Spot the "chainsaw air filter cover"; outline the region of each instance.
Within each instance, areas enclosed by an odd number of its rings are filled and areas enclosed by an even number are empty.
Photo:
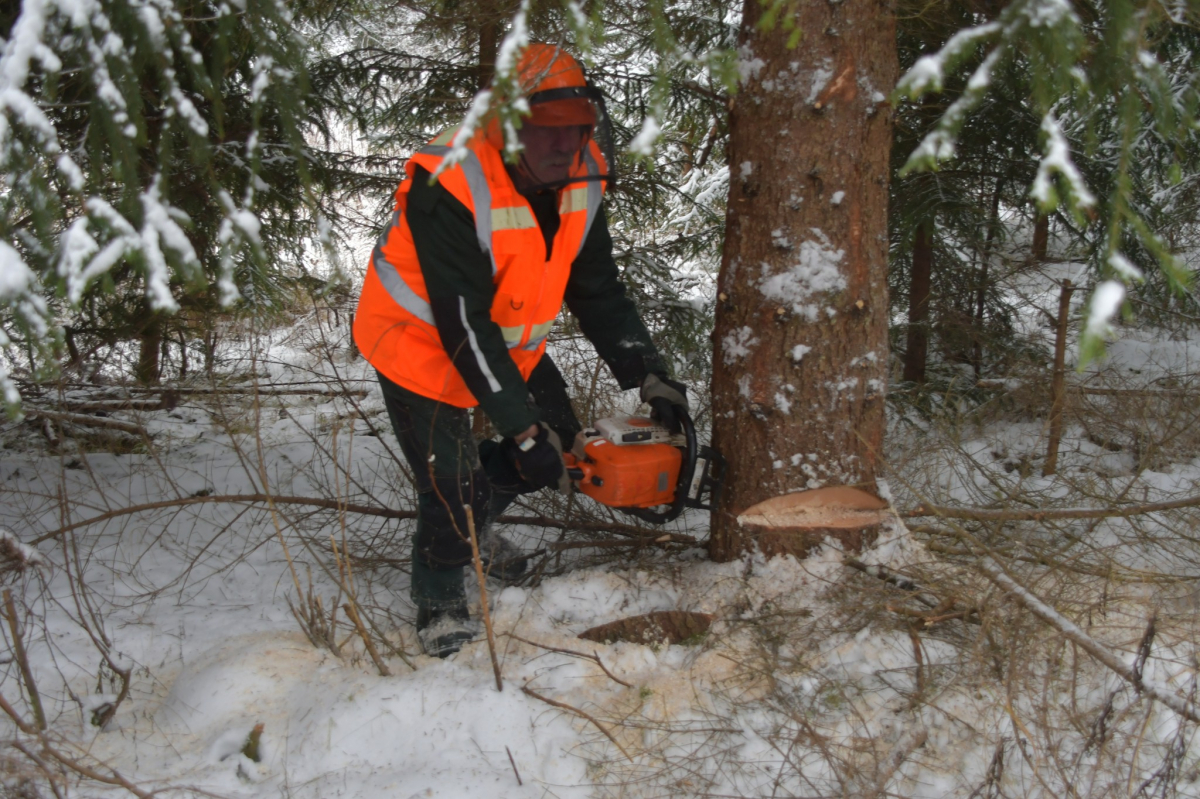
[[[615,507],[647,508],[671,503],[674,499],[682,461],[681,449],[666,443],[639,443],[633,446],[616,444],[604,437],[594,437],[585,446],[586,461],[583,465],[584,479],[579,481],[579,489],[598,502]]]

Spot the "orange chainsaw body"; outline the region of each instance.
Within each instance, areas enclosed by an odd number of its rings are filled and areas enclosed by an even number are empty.
[[[579,490],[600,503],[613,507],[646,508],[673,503],[684,453],[679,448],[665,443],[648,443],[625,447],[601,438],[587,442],[585,449],[585,457],[581,462],[569,454],[564,457],[567,467],[579,469],[584,475],[578,482]]]

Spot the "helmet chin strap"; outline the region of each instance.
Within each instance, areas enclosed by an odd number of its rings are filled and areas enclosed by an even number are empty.
[[[514,170],[527,185],[523,186],[517,186],[518,190],[535,191],[542,191],[550,189],[557,189],[577,180],[577,178],[569,177],[555,181],[544,181],[540,179],[529,162],[523,150]],[[576,157],[577,161],[582,153],[582,148]]]
[[[539,180],[531,165],[528,160],[524,151],[522,151],[515,171],[523,178],[523,182],[528,184],[525,188],[538,189],[543,187],[544,182]]]

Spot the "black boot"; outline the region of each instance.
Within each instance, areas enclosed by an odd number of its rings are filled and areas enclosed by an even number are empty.
[[[412,561],[411,597],[417,609],[416,629],[423,651],[430,656],[444,658],[458,651],[478,634],[478,625],[470,619],[464,585],[464,572],[462,566],[445,569],[435,569],[421,562],[420,558],[414,557]]]

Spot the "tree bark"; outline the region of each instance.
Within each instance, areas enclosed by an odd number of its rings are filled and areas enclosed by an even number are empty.
[[[716,560],[729,560],[758,545],[768,552],[802,552],[829,531],[819,528],[765,526],[738,520],[748,508],[773,497],[824,487],[850,486],[876,494],[875,476],[884,427],[888,310],[886,278],[888,161],[893,117],[885,98],[897,78],[894,5],[874,0],[798,4],[795,21],[805,35],[797,47],[788,49],[785,26],[759,29],[763,8],[759,0],[746,0],[739,39],[742,86],[731,112],[731,173],[726,239],[718,285],[713,378],[714,442],[729,462],[722,502],[713,515],[710,554]],[[852,543],[870,530],[841,528],[836,534]]]
[[[1031,249],[1031,256],[1032,260],[1039,263],[1047,260],[1048,248],[1049,224],[1049,217],[1039,213],[1036,217]]]
[[[1070,280],[1064,280],[1061,287],[1056,325],[1056,339],[1053,371],[1051,388],[1052,396],[1047,452],[1041,476],[1046,477],[1056,473],[1059,450],[1062,435],[1063,421],[1066,394],[1065,389],[1065,359],[1070,301],[1074,288]]]
[[[140,385],[155,385],[159,382],[160,374],[160,357],[163,341],[162,323],[158,313],[151,312],[149,317],[138,334],[139,342],[139,353],[135,371],[135,378]]]
[[[907,341],[902,379],[907,382],[925,383],[929,335],[929,307],[933,253],[933,219],[920,222],[916,230],[913,244]]]
[[[490,86],[495,72],[495,61],[499,44],[499,26],[498,21],[494,16],[484,16],[479,23],[478,54],[478,69],[477,88],[482,91]]]

